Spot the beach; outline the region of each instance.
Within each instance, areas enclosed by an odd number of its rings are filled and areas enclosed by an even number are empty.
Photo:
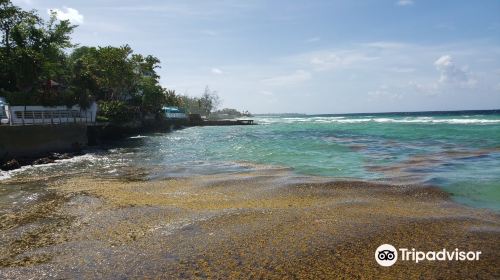
[[[261,166],[256,171],[154,180],[144,180],[135,176],[124,179],[98,179],[89,177],[59,178],[46,183],[50,190],[37,204],[2,218],[2,251],[7,252],[2,258],[0,276],[7,279],[34,278],[160,278],[263,279],[403,278],[412,279],[431,278],[462,279],[467,278],[494,279],[500,275],[500,270],[496,264],[499,258],[500,218],[497,213],[465,207],[450,201],[447,194],[435,188],[412,186],[393,186],[356,181],[329,182],[323,178],[296,175],[288,169]],[[483,251],[480,260],[473,262],[399,262],[390,268],[378,266],[374,258],[374,250],[384,242],[399,247],[427,250],[453,249]]]
[[[451,116],[337,116],[265,117],[257,118],[259,125],[243,127],[196,127],[165,133],[138,135],[70,159],[57,160],[52,164],[25,167],[0,174],[0,227],[1,241],[0,278],[13,279],[86,278],[249,279],[361,279],[386,278],[497,279],[500,275],[499,265],[500,225],[497,170],[499,157],[498,115],[468,115]],[[416,261],[399,259],[392,267],[379,266],[375,258],[376,249],[383,244],[392,244],[395,248],[422,251],[481,251],[479,260]]]

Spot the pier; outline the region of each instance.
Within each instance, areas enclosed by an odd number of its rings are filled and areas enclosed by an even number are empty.
[[[210,120],[194,121],[190,121],[189,126],[223,126],[244,125],[255,125],[254,120],[248,119],[239,119],[235,120]]]

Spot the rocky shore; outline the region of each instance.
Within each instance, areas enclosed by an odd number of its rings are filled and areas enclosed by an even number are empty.
[[[449,200],[447,194],[435,188],[412,186],[395,186],[354,181],[332,182],[324,178],[297,176],[286,169],[264,167],[246,172],[154,180],[141,175],[144,170],[131,170],[119,179],[82,177],[43,179],[49,192],[34,205],[4,215],[0,221],[0,230],[3,237],[0,250],[5,253],[0,261],[0,278],[14,279],[35,278],[95,278],[118,279],[126,278],[213,279],[371,279],[375,278],[394,279],[498,279],[500,269],[497,264],[500,254],[500,216],[494,212],[464,207]],[[481,260],[473,262],[412,262],[398,261],[393,267],[380,267],[374,259],[375,249],[386,242],[397,247],[424,250],[456,249],[482,251]],[[33,178],[35,184],[41,179]]]
[[[52,153],[42,157],[28,158],[24,158],[12,159],[7,161],[0,166],[0,170],[5,171],[9,171],[18,169],[23,166],[32,165],[40,165],[53,163],[59,160],[63,160],[72,158],[75,156],[81,155],[83,154],[82,150],[77,152],[69,153]]]

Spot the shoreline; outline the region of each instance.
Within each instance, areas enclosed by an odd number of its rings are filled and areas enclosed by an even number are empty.
[[[283,168],[263,167],[254,171],[156,180],[146,180],[133,176],[133,169],[130,178],[106,179],[85,176],[48,182],[49,195],[43,201],[2,220],[2,230],[14,245],[17,223],[34,226],[39,239],[20,238],[27,249],[6,246],[8,251],[13,253],[12,258],[3,260],[0,274],[10,279],[28,275],[35,276],[41,272],[57,277],[177,277],[240,278],[261,277],[275,279],[286,277],[326,278],[337,277],[402,277],[409,278],[428,277],[463,278],[468,276],[486,278],[499,276],[500,270],[495,264],[499,257],[500,215],[488,210],[470,208],[451,201],[445,192],[434,188],[414,186],[398,186],[356,181],[332,182],[321,177],[301,176]],[[375,248],[384,243],[422,250],[461,249],[482,251],[482,259],[474,263],[450,262],[398,263],[390,268],[379,267],[372,256]]]
[[[323,182],[339,183],[348,182],[366,184],[383,185],[387,187],[408,187],[415,188],[434,189],[442,193],[451,202],[461,206],[479,210],[490,211],[494,213],[500,213],[496,207],[491,207],[463,202],[462,197],[454,195],[451,191],[440,185],[427,183],[401,180],[396,180],[390,176],[385,178],[373,179],[367,179],[351,177],[342,177],[301,173],[288,166],[271,164],[260,163],[249,161],[229,161],[228,163],[237,165],[242,170],[229,172],[228,174],[244,172],[246,168],[255,169],[256,171],[264,169],[275,170],[285,170],[293,174],[291,177],[304,178],[320,178],[319,180]],[[16,177],[26,171],[34,171],[38,168],[44,169],[49,167],[62,165],[70,163],[77,163],[81,161],[91,161],[96,159],[96,157],[108,152],[108,149],[123,148],[123,143],[118,140],[111,140],[96,146],[92,146],[77,153],[54,153],[40,158],[24,159],[25,164],[16,169],[8,170],[4,170],[0,169],[0,183],[7,183],[14,178],[14,181],[17,181]],[[137,167],[127,167],[124,172],[116,172],[118,169],[113,169],[114,172],[104,177],[110,179],[116,179],[122,176],[136,180],[141,176],[150,176],[149,180],[153,181],[177,178],[178,174],[171,176],[164,176],[160,166],[149,169],[140,168],[136,176],[129,173]],[[131,139],[137,139],[149,137],[157,132],[151,131],[142,135],[132,136],[128,135],[127,137]],[[190,176],[202,176],[206,173],[197,173],[195,172],[184,175],[180,175],[180,179]],[[43,176],[43,181],[52,180],[49,178],[64,176],[63,174],[54,174],[47,176]],[[76,172],[71,172],[72,176],[80,176],[87,171]],[[387,169],[390,170],[400,168],[398,165]],[[25,179],[21,177],[19,183]],[[210,172],[206,174],[219,174]],[[35,179],[31,176],[28,180]]]
[[[184,119],[174,119],[172,120],[162,120],[148,121],[144,120],[121,124],[102,124],[86,127],[84,135],[87,140],[74,143],[69,142],[62,146],[58,142],[59,148],[52,147],[48,149],[40,147],[31,153],[31,155],[23,155],[13,156],[6,150],[0,150],[0,171],[9,171],[18,169],[24,166],[33,165],[38,165],[54,163],[54,160],[67,159],[84,154],[83,148],[88,147],[101,147],[109,145],[120,145],[117,142],[133,135],[158,132],[167,133],[174,130],[197,126],[222,126],[245,125],[254,125],[253,120],[249,121],[239,120],[210,120],[200,121]],[[64,130],[71,129],[68,125],[57,125],[55,126],[46,126],[49,128],[55,128]],[[34,125],[22,127],[27,129],[45,127],[41,126]]]

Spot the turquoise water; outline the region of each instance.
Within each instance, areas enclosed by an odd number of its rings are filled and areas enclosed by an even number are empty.
[[[367,180],[403,184],[431,185],[440,187],[452,194],[457,201],[473,206],[500,210],[500,112],[483,112],[353,115],[287,116],[260,116],[254,118],[259,126],[193,127],[168,133],[133,137],[124,142],[120,147],[92,153],[79,159],[36,169],[27,169],[8,176],[22,176],[28,174],[59,172],[84,172],[81,170],[97,170],[104,174],[118,174],[128,166],[142,167],[150,177],[186,176],[199,173],[212,173],[238,171],[249,167],[246,163],[277,165],[292,168],[296,173],[333,177],[339,179]]]

